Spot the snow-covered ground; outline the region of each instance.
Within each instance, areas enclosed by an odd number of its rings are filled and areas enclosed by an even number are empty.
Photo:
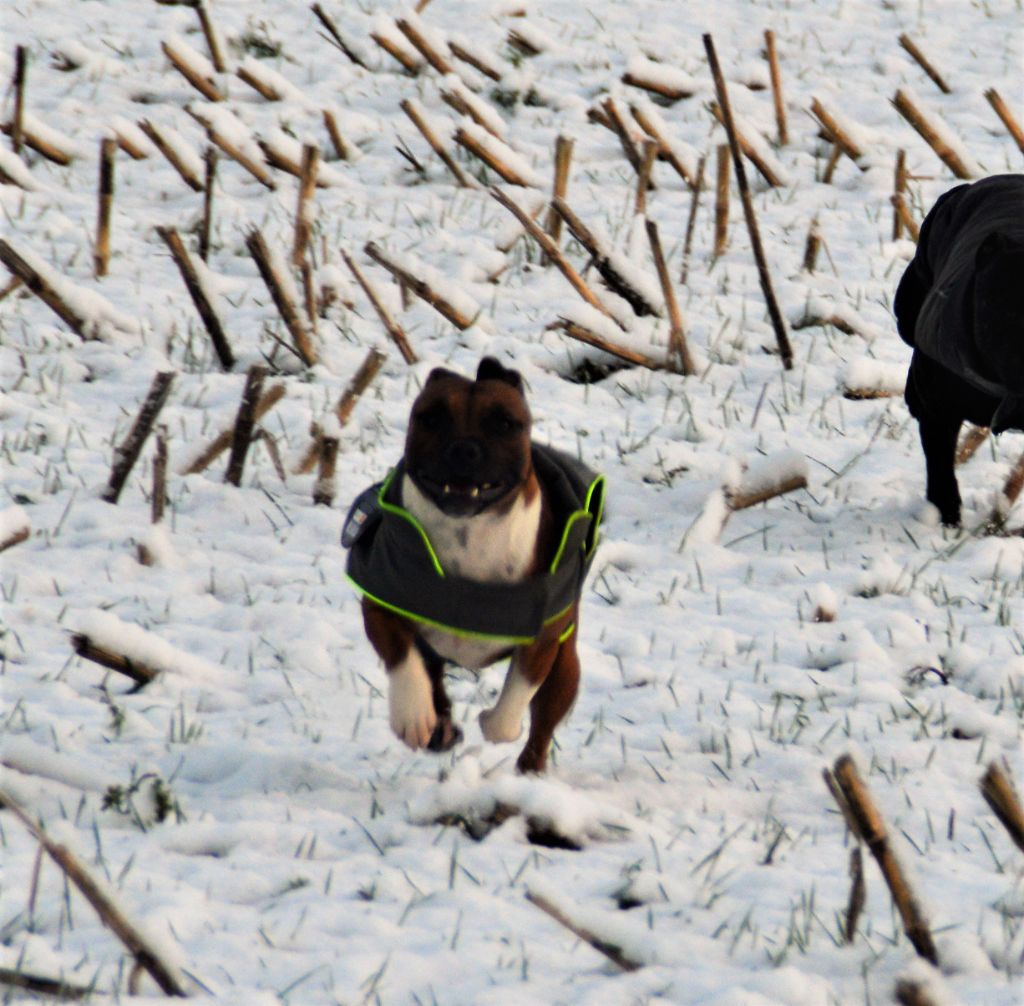
[[[394,5],[324,4],[364,69],[332,46],[306,3],[218,0],[210,8],[229,70],[212,72],[195,9],[144,0],[8,0],[1,12],[0,80],[11,80],[16,43],[28,47],[27,125],[75,155],[68,167],[3,147],[0,237],[51,276],[97,337],[84,341],[23,287],[0,301],[0,536],[31,535],[2,554],[2,787],[81,857],[198,993],[230,1003],[821,1005],[892,1002],[898,979],[911,975],[937,1004],[1018,1004],[1024,967],[1024,880],[1021,857],[977,790],[989,762],[1005,760],[1019,784],[1024,682],[1024,538],[945,531],[923,504],[923,458],[901,397],[844,399],[844,383],[891,394],[909,357],[890,316],[893,290],[914,244],[893,238],[891,196],[897,150],[906,150],[914,219],[956,180],[890,103],[904,87],[986,173],[1021,170],[1024,159],[982,94],[994,86],[1021,119],[1022,43],[1020,0],[773,0],[432,1],[418,15]],[[466,741],[445,757],[409,753],[389,732],[384,674],[365,638],[337,538],[347,502],[399,458],[409,402],[433,365],[472,371],[483,352],[519,367],[529,383],[538,439],[581,454],[610,480],[605,536],[586,592],[581,627],[582,691],[544,779],[514,775],[515,745],[484,745],[476,718],[501,684],[498,668],[452,687]],[[541,190],[503,187],[524,208],[544,206],[559,134],[575,140],[567,200],[645,291],[659,289],[642,222],[634,218],[635,177],[614,134],[587,117],[607,96],[650,109],[650,96],[620,79],[631,68],[693,93],[653,115],[688,170],[709,155],[686,285],[678,292],[698,376],[607,366],[611,359],[547,326],[569,317],[663,360],[669,321],[641,318],[584,273],[626,332],[587,306],[483,187],[460,187],[399,106],[414,100],[469,178],[497,182],[451,139],[460,120],[441,90],[490,106],[472,130]],[[336,293],[317,321],[317,366],[303,368],[244,241],[254,225],[283,262],[291,250],[298,181],[271,167],[272,191],[231,158],[219,157],[208,268],[198,267],[239,361],[225,374],[156,227],[177,227],[194,257],[203,199],[132,125],[149,119],[201,176],[206,133],[187,106],[263,165],[266,145],[296,161],[303,140],[321,147],[324,183],[312,197],[314,286]],[[127,953],[49,861],[35,880],[36,843],[10,813],[0,812],[0,965],[129,996]],[[772,190],[747,166],[781,310],[792,323],[817,313],[844,323],[792,329],[795,367],[782,370],[734,189],[727,252],[712,259],[716,123],[701,32],[712,31],[735,109],[785,183]],[[820,774],[845,752],[858,763],[937,939],[938,970],[916,958],[874,862],[866,856],[867,902],[852,945],[843,941],[852,840]],[[203,473],[181,476],[181,467],[234,418],[248,365],[270,359],[287,394],[261,423],[285,462],[283,483],[265,439],[254,444],[240,489],[223,482],[226,454]],[[170,449],[169,508],[163,526],[150,525],[151,440],[116,506],[101,501],[114,454],[158,370],[178,372],[162,416]],[[314,475],[292,471],[371,346],[389,356],[342,432],[335,507],[313,506]],[[92,277],[99,142],[117,127],[150,153],[142,160],[118,152],[109,274]],[[985,444],[960,473],[968,529],[983,521],[1024,440],[1015,432]],[[691,192],[667,163],[657,163],[647,205],[678,281]],[[371,240],[476,317],[463,332],[396,285],[363,251]],[[423,30],[462,80],[406,72],[370,35],[410,48],[393,20],[404,15]],[[806,469],[808,487],[729,516],[722,491],[744,480]],[[75,631],[164,669],[146,688],[73,654]],[[625,974],[526,900],[538,893],[646,966]],[[821,182],[830,151],[808,109],[815,97],[843,118],[864,152]],[[405,330],[421,362],[407,366],[343,262],[351,254]],[[775,31],[791,139],[778,148],[762,34]],[[228,97],[212,105],[167,61],[164,41]],[[953,87],[943,95],[896,42],[911,34]],[[824,242],[815,273],[801,272],[806,235],[815,217]],[[322,115],[330,109],[352,157],[338,160]],[[242,65],[282,95],[269,101],[234,73]],[[497,83],[447,50],[449,44],[501,72]],[[563,237],[567,257],[583,271],[587,256]]]

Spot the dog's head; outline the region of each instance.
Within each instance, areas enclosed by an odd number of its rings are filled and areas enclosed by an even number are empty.
[[[443,368],[433,370],[412,408],[405,449],[405,470],[419,490],[441,510],[451,516],[473,516],[486,509],[508,507],[532,476],[530,429],[531,418],[519,372],[503,367],[496,359],[486,356],[481,362],[474,381]]]

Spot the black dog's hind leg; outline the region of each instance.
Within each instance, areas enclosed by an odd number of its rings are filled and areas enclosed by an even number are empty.
[[[961,498],[955,473],[955,459],[958,436],[963,420],[958,417],[940,419],[930,416],[919,419],[919,434],[925,456],[927,485],[926,494],[928,501],[938,508],[943,525],[959,527],[961,515]]]
[[[428,750],[438,753],[448,751],[461,741],[463,736],[462,730],[451,720],[451,701],[444,686],[444,660],[427,644],[422,639],[416,639],[416,645],[422,657],[431,682],[433,703],[437,717],[437,724],[427,746]]]

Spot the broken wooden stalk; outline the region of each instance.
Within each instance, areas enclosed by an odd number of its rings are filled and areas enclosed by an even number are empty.
[[[642,156],[633,139],[615,100],[609,96],[602,103],[602,109],[613,132],[615,132],[620,142],[623,152],[630,164],[638,175],[642,173]],[[655,183],[649,179],[648,184],[651,189],[655,188]]]
[[[733,118],[733,129],[738,147],[744,157],[749,160],[768,184],[774,188],[780,188],[784,184],[782,179],[770,161],[764,157],[761,151],[746,135]],[[713,101],[710,107],[712,115],[721,124],[725,127],[725,118],[719,101]],[[725,86],[723,77],[723,87]]]
[[[584,301],[604,315],[614,320],[622,327],[609,310],[597,297],[545,231],[517,204],[496,187],[491,187],[490,193],[503,207],[513,214],[531,237],[538,242],[542,250],[555,264]]]
[[[267,368],[257,364],[249,368],[233,430],[229,460],[225,476],[225,482],[240,487],[245,462],[256,425],[256,409],[262,393],[262,386],[267,374]]]
[[[403,99],[400,103],[400,108],[413,123],[456,180],[461,187],[474,187],[474,183],[469,179],[445,148],[443,144],[427,121],[417,102],[411,99]]]
[[[385,328],[386,332],[395,344],[406,363],[410,365],[418,362],[418,357],[412,348],[403,329],[393,318],[384,305],[375,289],[352,258],[346,251],[342,250],[343,259],[356,280],[366,295]]]
[[[115,184],[114,179],[114,166],[117,147],[117,141],[111,138],[105,138],[100,141],[97,230],[96,243],[94,253],[94,275],[98,278],[105,276],[108,270],[110,254],[110,224]]]
[[[685,287],[687,282],[695,224],[700,201],[704,186],[707,154],[702,154],[698,162],[696,177],[691,197],[691,201],[687,219],[682,257],[682,264],[680,272],[680,285]]]
[[[598,349],[634,366],[641,366],[651,370],[662,370],[669,369],[664,361],[658,360],[641,352],[609,340],[576,322],[563,318],[546,327],[559,330],[575,340]]]
[[[876,808],[849,755],[843,755],[834,763],[832,778],[845,803],[848,825],[852,820],[856,837],[863,841],[878,863],[901,917],[906,934],[917,953],[934,965],[938,965],[938,956],[929,926],[893,852],[884,821]]]
[[[685,376],[691,376],[696,373],[696,368],[688,347],[682,318],[665,260],[656,223],[651,220],[646,220],[646,229],[662,289],[670,322],[669,349],[669,358]]]
[[[530,187],[532,181],[525,176],[513,165],[504,160],[496,153],[470,133],[463,126],[459,126],[453,136],[456,142],[478,159],[493,170],[506,182],[521,187]],[[498,143],[502,141],[492,141]]]
[[[901,222],[902,228],[908,232],[911,238],[915,243],[919,241],[920,231],[920,227],[914,219],[907,206],[905,196],[901,193],[894,193],[890,198],[895,213]]]
[[[629,108],[632,116],[642,130],[659,144],[658,157],[668,163],[676,172],[687,186],[693,189],[695,185],[695,180],[687,168],[674,151],[671,144],[654,120],[642,107],[630,104]]]
[[[224,153],[240,165],[262,184],[273,192],[277,187],[274,179],[266,168],[243,151],[233,142],[226,137],[193,109],[187,106],[185,111],[193,117],[207,132],[208,139],[213,143]]]
[[[202,30],[214,69],[219,73],[224,73],[227,68],[219,35],[212,20],[206,0],[197,0],[195,5]]]
[[[58,293],[43,276],[18,253],[7,241],[0,239],[0,260],[31,292],[37,296],[66,324],[83,339],[92,338],[87,320]]]
[[[204,159],[205,172],[203,210],[200,226],[198,245],[198,252],[200,257],[204,262],[208,261],[212,228],[214,192],[218,159],[217,149],[213,145],[208,145],[205,152]]]
[[[165,227],[157,227],[157,232],[166,245],[176,264],[195,307],[210,337],[219,361],[224,371],[229,371],[234,367],[235,357],[220,319],[208,297],[199,277],[196,268],[175,228]]]
[[[177,152],[173,143],[166,138],[158,126],[149,120],[143,119],[138,122],[139,127],[176,171],[185,183],[195,192],[200,192],[204,190],[203,181],[196,175],[188,164]]]
[[[963,465],[972,458],[978,449],[986,440],[991,432],[989,427],[969,425],[958,446],[955,456],[955,465]]]
[[[761,286],[767,305],[784,369],[789,370],[793,368],[793,355],[783,318],[774,293],[756,219],[751,192],[748,184],[726,84],[717,58],[711,34],[704,34],[703,39],[710,64],[730,146],[736,177]]]
[[[107,487],[100,497],[106,502],[116,505],[128,477],[137,460],[158,416],[169,396],[175,372],[158,372],[128,434],[119,446],[115,449],[112,468]]]
[[[713,257],[717,260],[725,251],[727,246],[730,190],[730,153],[728,144],[716,146],[716,191]]]
[[[376,377],[386,359],[386,354],[372,347],[341,396],[335,408],[335,412],[340,429],[346,425],[358,401]],[[312,442],[294,468],[295,474],[308,474],[317,463],[320,453],[320,443],[323,437],[322,429],[316,423],[311,431]]]
[[[312,11],[330,35],[330,41],[356,65],[364,69],[370,69],[357,53],[346,41],[331,18],[323,9],[319,3],[315,3],[310,6]]]
[[[1009,777],[996,761],[992,761],[989,765],[985,773],[979,782],[980,791],[993,812],[1006,829],[1020,851],[1024,853],[1024,815],[1019,798]]]
[[[594,266],[610,289],[629,303],[635,314],[640,317],[660,313],[657,305],[653,304],[616,268],[607,251],[584,223],[572,210],[564,199],[556,198],[552,202],[552,207],[564,221],[575,238],[586,250],[590,255]]]
[[[816,97],[811,100],[810,110],[831,142],[832,142],[863,171],[867,169],[867,165],[863,161],[864,152],[841,124],[834,113]]]
[[[902,89],[898,89],[892,101],[893,105],[899,113],[918,133],[958,179],[970,180],[976,177],[972,167],[966,164],[960,156],[942,137],[939,130],[924,113]]]
[[[643,963],[628,956],[623,948],[600,937],[590,929],[575,922],[551,901],[537,892],[528,891],[526,896],[529,901],[578,938],[586,943],[624,971],[631,972],[643,967]]]
[[[339,160],[347,161],[352,159],[353,152],[343,135],[337,123],[336,117],[331,109],[323,109],[322,114],[323,122]]]
[[[203,471],[225,451],[232,445],[234,433],[234,425],[221,431],[195,458],[179,472],[183,475],[195,474]],[[286,388],[283,383],[274,384],[262,394],[255,409],[254,418],[257,423],[285,396]]]
[[[984,93],[986,99],[1016,143],[1021,152],[1024,153],[1024,130],[1015,118],[1003,99],[995,88],[989,88]]]
[[[245,241],[248,248],[283,320],[292,338],[292,343],[296,354],[305,366],[312,367],[317,363],[317,355],[284,279],[278,274],[277,265],[262,234],[258,228],[253,228],[246,236]]]
[[[777,140],[780,147],[788,144],[788,132],[785,105],[783,96],[780,71],[774,31],[769,29],[764,32],[766,57],[769,65],[770,78],[777,128]]]
[[[395,25],[414,47],[435,70],[443,76],[455,73],[455,69],[443,54],[439,52],[420,30],[418,26],[407,19],[400,17],[395,20]]]
[[[560,134],[556,139],[554,176],[552,200],[560,199],[564,200],[567,194],[572,155],[574,147],[574,140]],[[552,241],[557,245],[561,239],[562,218],[552,204],[548,210],[545,225],[545,229]],[[545,255],[542,262],[546,265],[550,264],[550,258]]]
[[[53,861],[96,911],[102,921],[124,945],[140,967],[148,973],[167,996],[189,997],[176,968],[166,962],[158,951],[131,921],[109,893],[101,887],[71,850],[51,838],[37,821],[32,818],[8,792],[0,789],[0,805],[9,810],[32,835]]]
[[[942,92],[950,95],[953,91],[943,77],[912,39],[905,33],[901,33],[898,38],[899,44],[918,64]]]
[[[187,82],[211,102],[218,102],[223,100],[224,96],[214,80],[198,72],[189,60],[181,55],[170,42],[162,41],[161,48],[164,54],[179,73],[185,78]]]
[[[894,185],[893,189],[894,195],[901,200],[905,200],[907,188],[908,176],[906,165],[906,153],[904,149],[899,149],[897,153],[894,172]],[[894,203],[893,226],[893,240],[899,240],[902,236],[904,228],[904,222]]]
[[[996,528],[1000,528],[1004,526],[1011,509],[1024,488],[1024,454],[1023,452],[1012,468],[999,494],[995,505],[989,516],[987,525]]]
[[[335,436],[320,436],[318,451],[318,473],[313,490],[313,499],[314,505],[320,505],[329,507],[333,505],[336,489],[335,478],[339,439]]]
[[[23,45],[17,45],[15,49],[15,67],[12,81],[14,92],[14,108],[10,132],[13,152],[19,155],[24,137],[24,112],[27,71],[27,48]]]
[[[320,160],[320,150],[315,144],[305,143],[302,149],[301,177],[298,192],[292,253],[292,263],[299,268],[305,259],[305,253],[312,229],[310,202],[315,192]]]
[[[368,242],[364,247],[365,254],[383,267],[421,299],[437,311],[447,320],[458,328],[464,330],[472,326],[476,319],[465,314],[426,281],[393,261],[373,242]]]

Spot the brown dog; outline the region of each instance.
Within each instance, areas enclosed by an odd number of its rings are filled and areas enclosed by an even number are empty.
[[[474,381],[443,369],[434,369],[413,405],[403,460],[384,483],[368,490],[354,503],[342,540],[351,547],[347,574],[363,595],[364,630],[388,672],[390,727],[412,749],[448,750],[461,738],[442,679],[445,661],[476,671],[511,655],[510,666],[497,704],[479,714],[483,735],[491,742],[513,741],[521,734],[524,712],[530,708],[530,734],[516,765],[521,772],[543,772],[554,730],[575,701],[580,670],[576,644],[580,592],[596,546],[604,482],[566,456],[530,442],[531,418],[520,375],[485,357]]]

